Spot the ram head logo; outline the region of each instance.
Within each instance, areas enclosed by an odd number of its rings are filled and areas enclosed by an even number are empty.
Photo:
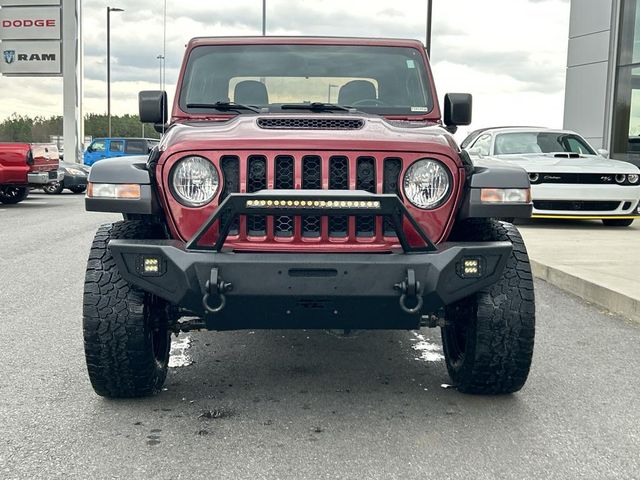
[[[4,59],[7,64],[11,64],[15,61],[16,55],[16,51],[14,50],[5,50],[3,53]]]

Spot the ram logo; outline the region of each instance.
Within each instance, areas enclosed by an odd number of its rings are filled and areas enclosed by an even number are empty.
[[[5,50],[3,53],[4,59],[7,64],[11,64],[15,61],[16,55],[16,54],[15,50]]]

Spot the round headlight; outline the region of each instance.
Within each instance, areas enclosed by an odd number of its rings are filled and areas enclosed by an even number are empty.
[[[541,176],[537,173],[529,173],[529,178],[531,183],[535,183],[539,181],[540,177]]]
[[[211,162],[203,157],[191,156],[183,159],[176,163],[171,171],[170,181],[173,192],[177,200],[184,205],[191,207],[196,207],[204,205],[210,202],[215,196],[218,190],[220,182],[217,170]]]
[[[622,174],[617,174],[615,177],[615,179],[618,184],[622,184],[624,183],[626,179],[626,175]]]
[[[422,209],[433,209],[441,205],[446,199],[450,191],[451,185],[451,179],[448,170],[444,165],[437,161],[428,159],[424,159],[415,162],[410,166],[405,174],[403,184],[406,197],[415,206]]]
[[[628,174],[627,177],[628,182],[632,184],[637,184],[640,180],[640,175],[636,174]]]

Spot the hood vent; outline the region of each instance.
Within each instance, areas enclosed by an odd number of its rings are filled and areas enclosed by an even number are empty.
[[[579,153],[569,152],[562,152],[558,153],[553,153],[554,158],[563,158],[572,159],[579,158],[581,157]]]
[[[257,121],[258,126],[263,129],[282,129],[305,130],[355,130],[363,128],[365,122],[361,119],[348,119],[340,118],[336,119],[330,118],[297,118],[259,118]]]

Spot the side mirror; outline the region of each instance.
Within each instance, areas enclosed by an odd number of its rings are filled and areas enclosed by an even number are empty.
[[[165,124],[168,118],[167,95],[165,91],[141,91],[139,94],[139,113],[141,123]]]
[[[608,150],[604,149],[598,149],[597,152],[600,155],[605,158],[609,158],[610,153]]]
[[[444,104],[444,123],[453,134],[456,131],[458,126],[465,126],[471,124],[472,118],[472,95],[463,93],[449,93],[445,95]]]
[[[92,146],[90,145],[91,146],[87,147],[87,152],[92,153],[94,151]]]

